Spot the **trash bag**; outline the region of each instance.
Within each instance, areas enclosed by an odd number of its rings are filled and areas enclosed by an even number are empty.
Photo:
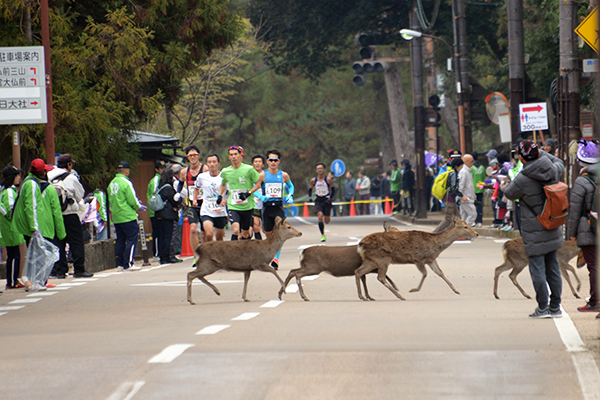
[[[59,248],[43,237],[39,234],[34,234],[28,247],[25,265],[21,280],[28,290],[33,291],[43,290],[54,265],[60,259]]]

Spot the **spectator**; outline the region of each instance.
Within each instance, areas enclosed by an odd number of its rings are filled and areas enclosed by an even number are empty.
[[[327,175],[328,179],[330,179],[333,184],[332,187],[333,189],[333,193],[338,193],[339,188],[338,187],[336,184],[335,176],[333,172],[329,171]],[[332,201],[332,210],[334,218],[336,215],[337,217],[336,205],[333,204],[334,201],[335,203],[335,200],[332,195],[331,201]]]
[[[447,191],[445,195],[442,199],[445,205],[445,216],[438,226],[434,229],[433,233],[440,233],[444,231],[452,225],[453,216],[460,216],[456,202],[456,198],[462,198],[462,194],[459,190],[458,183],[458,174],[463,167],[464,163],[461,158],[454,158],[451,163],[449,175],[448,174],[446,187]]]
[[[155,174],[148,184],[147,191],[147,201],[149,202],[153,194],[158,190],[160,178],[166,167],[166,163],[162,160],[157,160],[155,163]],[[148,214],[150,218],[152,230],[152,254],[155,259],[158,257],[158,237],[154,234],[155,230],[158,230],[157,221],[155,217],[155,213],[152,209],[148,209]]]
[[[171,262],[182,262],[184,261],[176,256],[180,255],[182,250],[183,213],[185,201],[182,201],[178,211],[178,219],[173,222],[173,231],[171,243]],[[181,194],[182,198],[185,199],[188,197],[188,191],[185,185],[185,171],[181,164],[174,164],[170,167],[173,171],[173,186],[175,191]]]
[[[600,150],[597,142],[581,140],[578,146],[577,155],[579,165],[583,168],[580,172],[580,176],[576,179],[571,192],[569,219],[569,236],[571,240],[577,241],[577,245],[581,248],[589,272],[590,286],[590,297],[585,305],[576,309],[581,312],[600,312],[600,305],[598,289],[597,258],[597,233],[590,225],[588,220],[589,214],[592,209],[600,171]]]
[[[122,161],[118,164],[116,176],[109,185],[109,201],[116,232],[115,254],[116,264],[118,271],[130,271],[142,269],[138,267],[133,266],[133,262],[138,236],[139,229],[137,221],[137,212],[145,212],[147,209],[137,197],[134,187],[129,179],[130,171],[130,164],[126,161]]]
[[[543,146],[543,150],[549,154],[553,155],[557,155],[555,154],[557,147],[555,141],[551,139],[547,139],[549,140],[546,140]]]
[[[106,193],[99,189],[96,189],[93,194],[96,199],[97,203],[98,211],[98,225],[96,228],[97,233],[96,240],[104,240],[108,238],[108,210],[106,202]]]
[[[427,209],[428,210],[432,209],[432,204],[431,200],[432,196],[432,191],[434,180],[434,175],[431,168],[426,168],[425,171],[425,188]]]
[[[368,204],[361,202],[363,201],[368,201],[370,197],[370,191],[371,183],[369,178],[365,175],[364,170],[359,170],[359,179],[357,180],[356,189],[358,191],[360,203],[359,206],[359,214],[362,215],[369,214],[369,209]]]
[[[389,171],[383,172],[381,173],[382,179],[382,198],[385,199],[387,198],[390,199],[392,198],[391,192],[390,181],[391,171],[387,170]]]
[[[0,245],[6,247],[7,256],[6,263],[6,278],[7,280],[6,289],[22,288],[25,286],[18,281],[20,277],[20,264],[21,256],[19,246],[25,242],[23,235],[15,231],[12,227],[12,219],[13,211],[18,194],[18,188],[21,183],[21,174],[22,170],[10,165],[2,170],[3,179],[0,198]]]
[[[462,194],[460,211],[461,219],[465,221],[470,226],[475,226],[475,221],[477,216],[477,212],[475,206],[475,200],[476,200],[472,173],[471,168],[474,162],[473,158],[469,153],[462,157],[465,166],[460,170],[458,177],[459,181],[459,190]]]
[[[73,170],[73,165],[75,162],[70,154],[61,154],[57,160],[57,167],[47,173],[49,181],[53,186],[62,181],[61,187],[64,192],[61,195],[66,204],[62,206],[62,212],[66,234],[66,240],[59,244],[60,258],[54,268],[52,275],[56,276],[60,279],[64,278],[68,271],[67,255],[65,249],[67,242],[69,245],[69,255],[73,260],[74,272],[73,277],[78,278],[88,278],[93,276],[92,273],[85,271],[85,251],[83,235],[83,226],[78,214],[80,207],[79,202],[83,199],[85,192],[83,187],[78,177]]]
[[[160,176],[159,185],[160,190],[159,194],[165,203],[164,207],[155,213],[156,223],[157,229],[156,234],[158,241],[158,253],[161,264],[168,264],[174,262],[171,258],[170,246],[173,232],[173,223],[178,220],[178,212],[179,206],[182,202],[182,198],[181,193],[175,191],[173,187],[173,170],[163,168],[163,172]]]
[[[393,213],[396,213],[402,210],[401,199],[401,193],[400,193],[402,181],[402,174],[398,167],[398,164],[396,160],[392,160],[389,165],[391,171],[390,180],[390,189],[392,194],[393,200]]]
[[[559,159],[549,154],[539,150],[538,145],[528,139],[519,144],[517,149],[521,161],[524,165],[522,170],[509,185],[504,192],[507,198],[511,200],[520,199],[520,203],[526,206],[521,208],[521,229],[525,250],[529,260],[529,268],[535,291],[538,308],[528,317],[533,318],[557,318],[563,316],[560,309],[562,284],[557,255],[557,250],[562,247],[563,241],[562,231],[561,227],[547,231],[535,217],[541,213],[545,203],[544,185],[558,182],[564,171],[564,163]],[[548,286],[550,290],[550,301],[548,301]]]
[[[479,155],[475,150],[471,155],[473,159],[473,165],[471,166],[471,170],[474,186],[474,190],[476,198],[475,205],[477,214],[475,222],[475,227],[482,227],[483,217],[483,211],[484,187],[486,176],[485,169],[478,159]]]
[[[355,198],[356,192],[356,179],[353,178],[353,172],[349,170],[346,174],[346,178],[344,184],[343,191],[344,201],[349,202]],[[347,204],[345,208],[346,210],[346,215],[350,215],[350,204]]]
[[[370,196],[370,200],[373,201],[370,205],[370,211],[371,215],[377,215],[382,214],[381,206],[382,192],[382,178],[381,174],[376,174],[374,178],[371,181]]]
[[[407,213],[411,216],[414,212],[415,181],[415,175],[413,171],[409,160],[405,159],[402,163],[404,167],[402,175],[402,186],[403,208],[404,206],[403,214],[406,215]]]

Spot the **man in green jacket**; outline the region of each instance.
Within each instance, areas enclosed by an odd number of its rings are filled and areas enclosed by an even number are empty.
[[[162,160],[158,160],[155,164],[155,175],[150,181],[148,185],[147,194],[147,198],[148,204],[152,196],[158,188],[161,175],[166,168],[166,163]],[[150,218],[152,230],[152,249],[154,257],[158,257],[158,244],[157,237],[155,237],[154,232],[158,232],[159,228],[158,229],[157,221],[155,217],[155,212],[148,208],[148,214]]]
[[[115,177],[109,185],[108,192],[109,202],[116,233],[116,242],[115,246],[116,266],[119,271],[132,270],[139,270],[141,267],[133,267],[133,261],[139,230],[137,222],[137,211],[143,212],[148,209],[137,198],[135,190],[132,183],[129,179],[130,171],[130,164],[126,161],[121,161],[117,167],[117,173]]]
[[[392,160],[389,165],[391,171],[390,180],[390,190],[393,197],[393,204],[394,202],[393,211],[394,214],[402,210],[401,200],[400,193],[402,181],[402,171],[398,168],[398,164],[396,160]]]

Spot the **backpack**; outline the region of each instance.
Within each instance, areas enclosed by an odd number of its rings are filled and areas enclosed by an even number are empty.
[[[70,172],[66,172],[54,178],[50,183],[56,190],[59,198],[60,207],[63,212],[69,207],[67,206],[74,204],[75,200],[69,196],[70,192],[66,185],[65,185],[64,181],[66,177],[70,175]]]
[[[592,201],[590,209],[586,211],[587,217],[588,222],[593,233],[596,233],[598,228],[598,214],[596,198],[597,186],[596,177],[588,173],[584,173],[582,176],[588,180],[594,187],[594,191],[592,197]]]
[[[163,200],[159,193],[165,187],[169,185],[165,184],[156,190],[152,195],[148,203],[148,208],[153,211],[157,212],[163,209],[168,201]]]
[[[552,230],[561,226],[565,223],[568,213],[569,204],[567,194],[568,196],[568,187],[564,182],[559,182],[555,184],[545,185],[543,187],[546,200],[541,214],[537,215],[530,206],[523,201],[523,202],[529,209],[546,230]]]
[[[440,200],[446,195],[447,189],[447,184],[448,176],[452,169],[448,166],[448,170],[438,175],[435,179],[433,184],[432,191],[433,196]]]

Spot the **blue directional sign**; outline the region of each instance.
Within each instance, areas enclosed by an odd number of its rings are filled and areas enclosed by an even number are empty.
[[[342,176],[345,172],[346,168],[344,162],[340,159],[335,159],[332,164],[331,169],[335,176],[338,177]]]

